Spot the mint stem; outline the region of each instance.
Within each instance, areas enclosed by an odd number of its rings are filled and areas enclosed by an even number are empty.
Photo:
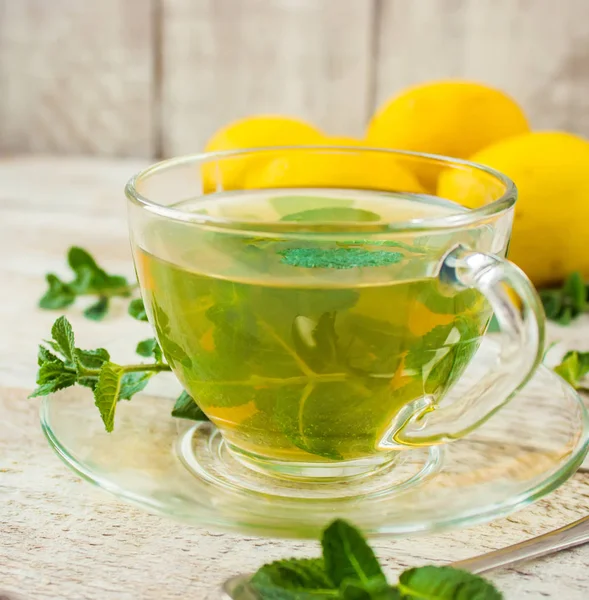
[[[124,365],[120,368],[125,372],[150,372],[148,371],[156,372],[171,371],[171,367],[165,363],[139,363],[141,364]],[[84,377],[97,377],[101,374],[102,367],[94,369],[90,368],[85,368],[80,366],[79,372],[79,376]],[[67,371],[74,373],[76,373],[76,369],[68,368]]]
[[[313,374],[284,378],[276,378],[264,377],[253,375],[249,378],[244,380],[226,380],[222,381],[216,380],[191,380],[191,382],[200,386],[206,385],[225,386],[260,386],[279,387],[293,385],[305,385],[311,383],[340,382],[346,381],[350,379],[350,375],[345,373],[335,373],[319,374],[311,373]]]
[[[167,364],[163,363],[158,363],[154,364],[143,364],[125,365],[121,368],[126,372],[136,372],[151,371],[156,372],[171,371],[171,367]]]

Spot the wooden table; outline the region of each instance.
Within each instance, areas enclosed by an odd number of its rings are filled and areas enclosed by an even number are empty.
[[[293,555],[306,556],[318,553],[317,543],[243,537],[188,527],[142,512],[92,487],[70,472],[51,451],[39,429],[38,400],[26,400],[34,384],[36,345],[47,334],[57,314],[36,309],[36,302],[45,289],[44,274],[49,271],[65,274],[65,251],[69,245],[80,245],[92,251],[110,271],[132,275],[123,186],[129,175],[143,166],[138,161],[26,157],[0,159],[0,434],[0,590],[19,593],[26,600],[145,600],[216,599],[219,582],[233,574],[253,570],[265,561]],[[432,562],[442,563],[467,557],[516,542],[563,525],[586,514],[589,501],[589,474],[579,473],[550,496],[508,518],[474,528],[434,536],[390,541],[379,540],[374,544],[392,577],[405,567]],[[510,600],[546,598],[581,600],[589,595],[589,545],[514,568],[492,572],[491,577]],[[67,310],[82,348],[105,344],[123,334],[138,340],[145,336],[145,325],[127,318],[123,302],[104,323],[97,324],[84,320],[78,307]],[[589,317],[568,328],[551,327],[551,336],[574,348],[589,349]]]

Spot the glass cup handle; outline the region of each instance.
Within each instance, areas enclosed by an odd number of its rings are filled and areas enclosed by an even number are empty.
[[[450,405],[439,407],[422,399],[403,409],[396,419],[398,425],[389,439],[392,445],[409,446],[432,445],[451,441],[463,437],[483,423],[510,400],[513,395],[527,382],[542,359],[544,344],[544,311],[538,294],[526,275],[514,264],[498,256],[469,250],[458,245],[446,255],[441,265],[439,276],[441,283],[463,289],[469,288],[479,290],[488,300],[498,321],[500,333],[499,338],[500,348],[496,362],[487,374]],[[521,303],[521,311],[507,292],[506,286],[511,288]]]

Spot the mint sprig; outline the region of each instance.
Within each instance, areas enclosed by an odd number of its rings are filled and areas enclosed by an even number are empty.
[[[587,289],[580,272],[573,272],[568,276],[561,288],[555,288],[540,290],[539,294],[542,301],[547,318],[562,325],[567,325],[578,316],[589,309],[589,305],[587,301]]]
[[[234,595],[235,600],[254,597],[259,600],[312,600],[318,598],[340,600],[501,600],[503,596],[491,583],[476,575],[446,566],[426,566],[405,571],[394,586],[388,583],[375,554],[362,535],[360,531],[344,520],[335,520],[324,530],[322,537],[323,558],[278,560],[264,566],[253,575],[248,584]]]
[[[400,593],[400,598],[409,600],[418,599],[423,600],[427,599],[446,600],[456,599],[487,600],[500,600],[503,596],[494,586],[480,577],[471,573],[446,566],[425,566],[408,570],[401,574],[398,585]]]
[[[148,321],[147,315],[142,298],[137,298],[132,300],[129,304],[128,309],[128,314],[134,318],[134,319],[146,322]]]
[[[138,343],[136,349],[137,354],[146,358],[154,358],[157,363],[163,363],[163,357],[162,350],[155,338],[148,338]]]
[[[324,531],[322,539],[323,556],[325,565],[325,570],[335,585],[339,587],[347,580],[361,583],[366,586],[370,581],[387,582],[376,556],[359,531],[342,520],[336,520]]]
[[[51,330],[51,339],[39,346],[38,359],[37,387],[29,397],[45,396],[64,388],[79,385],[92,389],[95,402],[107,431],[113,431],[117,403],[122,399],[130,400],[135,394],[143,390],[151,377],[158,373],[171,370],[170,366],[165,362],[161,348],[154,338],[145,339],[137,345],[137,353],[154,361],[122,365],[112,362],[108,350],[101,348],[86,350],[76,347],[73,329],[66,317],[62,316],[55,321]],[[173,410],[173,416],[198,420],[207,419],[191,397],[184,392],[178,399]]]
[[[208,421],[208,418],[195,402],[189,394],[183,391],[176,401],[171,413],[173,417],[197,421]]]
[[[53,310],[65,308],[73,304],[80,297],[96,297],[96,302],[84,310],[84,316],[90,319],[98,321],[104,318],[108,311],[111,298],[116,297],[129,297],[137,288],[137,284],[129,282],[124,276],[109,274],[97,264],[94,258],[84,249],[77,247],[72,247],[68,250],[67,261],[75,277],[70,281],[64,281],[52,272],[46,276],[48,289],[39,301],[39,306],[44,309]]]
[[[251,579],[252,586],[261,598],[279,598],[278,589],[282,592],[286,598],[311,598],[319,596],[324,598],[337,597],[337,591],[327,573],[322,559],[295,559],[276,561],[261,568]]]
[[[554,371],[566,381],[574,388],[580,391],[589,392],[589,387],[583,385],[583,380],[589,373],[589,352],[570,351],[565,354],[561,363],[554,368]]]

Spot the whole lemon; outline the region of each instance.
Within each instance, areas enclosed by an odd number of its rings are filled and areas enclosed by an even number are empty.
[[[515,101],[501,91],[483,84],[464,81],[438,81],[424,84],[409,88],[387,102],[375,113],[367,128],[366,139],[373,146],[404,149],[460,158],[467,158],[479,150],[501,139],[529,131],[529,127],[525,114]],[[440,167],[423,163],[416,167],[416,172],[429,189],[434,190]]]
[[[509,258],[522,268],[538,287],[560,283],[569,273],[579,270],[585,278],[589,278],[589,254],[586,249],[589,236],[589,143],[580,137],[565,132],[532,132],[501,141],[473,155],[471,160],[494,168],[510,177],[516,184],[518,192]],[[448,170],[440,177],[438,195],[471,207],[480,205],[481,175],[471,171]]]
[[[244,188],[249,189],[269,188],[322,187],[366,189],[423,193],[423,188],[413,173],[402,166],[394,155],[385,152],[367,151],[365,142],[354,138],[342,137],[332,137],[323,139],[323,146],[342,146],[358,148],[358,152],[347,150],[330,149],[309,151],[304,149],[275,155],[276,157],[264,163],[260,162],[256,167],[248,170],[244,180]]]
[[[312,125],[302,120],[293,117],[273,115],[254,115],[230,123],[220,129],[210,138],[205,147],[206,152],[278,146],[322,144],[324,139],[324,134]],[[242,178],[245,172],[260,160],[264,160],[262,156],[254,154],[250,155],[245,154],[210,162],[203,164],[203,183],[204,191],[208,192],[220,189],[240,189]]]

